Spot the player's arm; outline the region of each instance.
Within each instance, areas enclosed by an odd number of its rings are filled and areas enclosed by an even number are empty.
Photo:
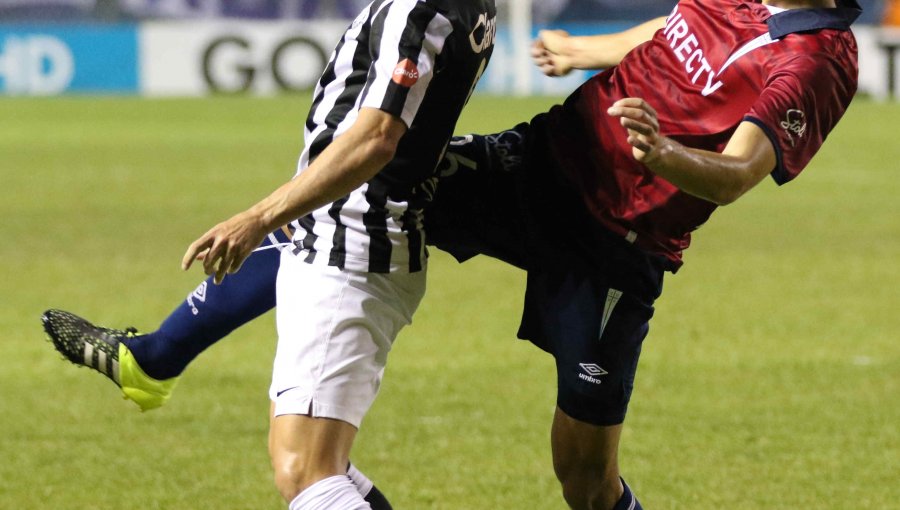
[[[643,100],[638,98],[628,98],[617,101],[608,111],[609,115],[620,118],[622,126],[627,130],[628,142],[632,146],[634,157],[654,172],[687,193],[720,205],[732,203],[771,173],[776,165],[776,153],[771,141],[760,127],[750,122],[742,122],[733,134],[722,153],[692,149],[659,134],[659,127],[655,110]]]
[[[215,282],[219,283],[227,273],[236,272],[246,258],[268,233],[291,221],[344,196],[372,178],[393,158],[398,144],[407,129],[406,124],[397,117],[374,108],[362,108],[356,121],[347,131],[338,137],[299,175],[250,208],[215,226],[191,244],[183,258],[182,267],[187,270],[195,260],[202,260],[206,274],[215,274]]]
[[[619,33],[588,36],[571,36],[563,30],[544,30],[540,32],[530,51],[534,62],[547,76],[561,76],[567,74],[573,69],[602,69],[617,65],[627,53],[639,45],[650,40],[657,31],[665,26],[666,17],[660,17]]]

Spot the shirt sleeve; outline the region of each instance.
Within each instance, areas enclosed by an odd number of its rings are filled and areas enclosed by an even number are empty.
[[[779,185],[787,183],[798,175],[806,166],[819,149],[827,136],[845,112],[856,89],[856,74],[835,58],[820,54],[798,54],[781,66],[770,77],[763,91],[745,119],[756,124],[763,129],[774,145],[778,162],[771,176]]]
[[[376,108],[399,117],[407,126],[411,125],[422,102],[435,70],[436,61],[453,29],[449,20],[423,2],[414,0],[396,0],[384,8],[388,11],[379,17],[380,30],[373,26],[373,34],[378,34],[369,41],[374,56],[369,75],[367,90],[361,106]]]

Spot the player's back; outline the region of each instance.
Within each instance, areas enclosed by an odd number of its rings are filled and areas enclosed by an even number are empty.
[[[615,100],[627,97],[642,97],[658,111],[661,134],[694,148],[721,152],[739,124],[746,120],[757,122],[772,140],[779,158],[775,176],[782,183],[799,173],[850,102],[856,87],[856,49],[848,20],[827,9],[787,12],[757,3],[731,0],[686,0],[679,3],[652,40],[629,53],[619,65],[590,80],[550,115],[552,128],[560,134],[553,140],[565,171],[580,190],[590,211],[607,227],[680,265],[681,253],[690,243],[690,232],[707,220],[717,205],[682,192],[637,162],[617,120],[604,113]],[[802,140],[779,126],[802,102],[804,114],[817,117],[803,120],[816,123]],[[592,158],[575,157],[581,145],[593,151]],[[581,134],[572,127],[587,124],[587,130]],[[819,108],[828,119],[819,118]],[[816,77],[815,83],[801,83]]]

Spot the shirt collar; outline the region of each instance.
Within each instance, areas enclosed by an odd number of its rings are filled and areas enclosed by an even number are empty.
[[[838,8],[823,8],[791,9],[774,15],[767,19],[770,34],[773,39],[779,39],[791,33],[804,32],[825,29],[849,30],[850,26],[861,14],[862,9],[856,0],[838,0]]]

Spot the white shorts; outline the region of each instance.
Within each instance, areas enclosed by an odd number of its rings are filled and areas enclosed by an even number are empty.
[[[289,250],[283,250],[277,280],[277,313],[278,346],[275,357],[270,397],[274,403],[276,416],[293,414],[338,419],[359,427],[363,417],[371,406],[381,383],[388,353],[399,331],[409,323],[425,291],[425,271],[382,274],[341,270],[334,267],[303,262],[305,251],[295,255]]]

